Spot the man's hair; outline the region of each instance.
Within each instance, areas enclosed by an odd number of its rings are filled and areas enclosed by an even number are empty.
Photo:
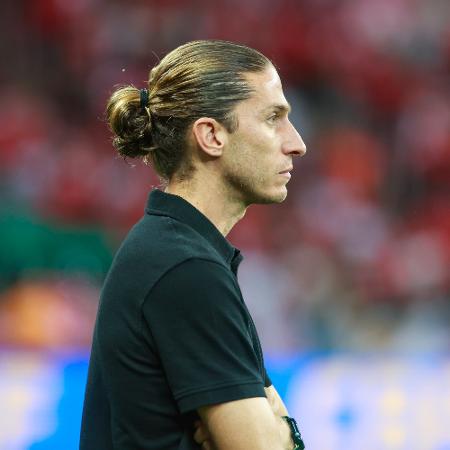
[[[262,72],[271,63],[269,59],[256,50],[231,42],[215,40],[200,40],[187,43],[177,48],[168,54],[150,71],[147,87],[149,96],[147,109],[142,107],[140,90],[133,86],[125,86],[118,89],[112,94],[108,102],[106,112],[110,128],[114,134],[113,145],[123,157],[142,158],[145,163],[151,163],[157,172],[163,179],[170,180],[175,173],[182,177],[188,173],[190,164],[186,152],[186,137],[189,126],[200,117],[210,117],[222,124],[230,133],[235,131],[238,126],[237,120],[231,112],[237,103],[250,97],[252,90],[245,78],[244,74]]]

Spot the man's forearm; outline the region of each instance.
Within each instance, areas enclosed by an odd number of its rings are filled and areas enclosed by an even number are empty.
[[[206,427],[207,436],[199,437],[204,433],[196,433],[196,441],[200,443],[205,439],[209,439],[213,449],[222,450],[292,450],[294,447],[289,426],[281,417],[273,412],[266,398],[253,398],[199,409],[202,424]]]

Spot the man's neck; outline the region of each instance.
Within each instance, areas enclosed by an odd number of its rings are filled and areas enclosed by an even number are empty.
[[[181,197],[190,203],[211,221],[221,233],[224,237],[228,234],[236,223],[245,215],[246,207],[243,203],[232,198],[222,186],[214,181],[204,182],[194,179],[182,182],[170,181],[166,188],[165,192],[176,195]]]

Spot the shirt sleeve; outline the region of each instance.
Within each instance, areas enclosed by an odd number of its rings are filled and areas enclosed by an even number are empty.
[[[225,267],[212,261],[192,259],[177,266],[164,275],[152,289],[143,305],[143,313],[153,339],[172,393],[181,413],[187,412],[209,404],[219,403],[253,397],[265,397],[264,387],[268,378],[264,368],[260,368],[260,364],[252,342],[248,313],[239,293],[233,274]]]

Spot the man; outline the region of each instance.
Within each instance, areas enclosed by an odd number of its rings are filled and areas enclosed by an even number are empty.
[[[253,49],[223,41],[194,41],[172,51],[150,73],[147,89],[121,88],[112,95],[107,108],[108,121],[115,135],[114,144],[120,154],[127,157],[140,157],[152,164],[166,182],[165,191],[152,190],[145,215],[130,232],[116,255],[102,291],[94,336],[84,408],[80,448],[84,450],[121,449],[285,450],[304,448],[294,423],[266,373],[258,335],[237,283],[237,270],[242,257],[224,238],[252,203],[281,203],[286,197],[293,156],[305,154],[306,146],[288,118],[290,107],[285,98],[277,71],[267,58]]]

